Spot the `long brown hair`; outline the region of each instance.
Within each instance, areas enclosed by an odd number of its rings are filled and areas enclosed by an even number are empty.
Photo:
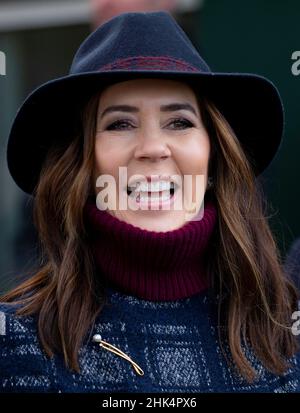
[[[210,194],[215,200],[218,211],[218,230],[208,270],[219,296],[219,324],[225,323],[225,338],[229,344],[233,364],[244,378],[250,382],[255,378],[256,374],[245,352],[243,343],[249,343],[257,357],[268,370],[276,374],[282,374],[289,367],[287,359],[297,351],[296,338],[291,334],[290,319],[292,312],[296,309],[297,291],[282,269],[279,254],[266,217],[264,202],[249,161],[232,129],[215,105],[203,97],[197,96],[203,120],[209,134],[213,149],[210,161],[210,173],[215,184]],[[82,130],[66,145],[55,144],[49,151],[35,191],[33,215],[35,225],[38,231],[42,253],[40,267],[29,279],[3,296],[0,301],[21,303],[22,307],[16,312],[21,315],[38,314],[38,329],[41,342],[47,354],[51,356],[56,352],[62,352],[67,367],[79,372],[78,352],[89,330],[105,304],[106,296],[100,280],[96,280],[93,256],[89,247],[83,219],[83,207],[93,189],[94,151],[94,140],[99,97],[99,92],[89,100],[82,113]],[[220,333],[221,344],[224,339]]]

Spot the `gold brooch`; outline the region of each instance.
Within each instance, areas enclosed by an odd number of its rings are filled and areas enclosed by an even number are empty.
[[[99,346],[106,349],[123,358],[131,363],[136,373],[142,376],[144,375],[144,371],[127,355],[119,349],[109,343],[106,342],[102,340],[102,338],[100,334],[95,334],[93,337],[93,341],[99,343]]]

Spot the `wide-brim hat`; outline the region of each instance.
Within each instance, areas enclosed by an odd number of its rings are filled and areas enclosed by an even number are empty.
[[[17,185],[26,192],[34,195],[34,190],[38,182],[42,166],[50,146],[64,144],[72,141],[80,127],[80,113],[85,102],[96,92],[109,83],[137,78],[163,78],[191,82],[200,93],[210,98],[227,120],[234,131],[251,163],[256,176],[265,170],[277,153],[283,135],[284,113],[282,102],[276,86],[269,80],[262,76],[248,73],[230,73],[212,72],[183,30],[168,11],[138,12],[123,13],[111,19],[98,28],[85,39],[75,55],[68,75],[47,82],[35,89],[25,100],[18,110],[10,131],[7,148],[7,159],[9,171]]]

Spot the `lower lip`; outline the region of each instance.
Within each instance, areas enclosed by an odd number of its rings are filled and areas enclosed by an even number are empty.
[[[157,200],[152,200],[150,195],[147,201],[141,200],[136,200],[137,196],[133,197],[130,194],[130,198],[134,203],[134,204],[141,208],[146,209],[161,209],[164,207],[170,207],[164,209],[168,210],[174,203],[177,192],[178,187],[174,192],[169,199],[162,201],[161,199]]]

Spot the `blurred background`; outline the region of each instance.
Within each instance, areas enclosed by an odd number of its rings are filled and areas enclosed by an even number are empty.
[[[298,111],[300,103],[300,77],[292,74],[292,53],[300,49],[300,2],[296,0],[267,0],[263,1],[213,0],[32,0],[18,0],[0,1],[0,49],[6,56],[6,75],[0,75],[0,182],[2,195],[0,205],[0,292],[10,288],[37,264],[38,256],[37,236],[32,221],[32,199],[18,188],[8,173],[6,161],[6,145],[11,124],[18,108],[29,93],[43,82],[67,74],[74,54],[85,37],[98,26],[113,16],[126,11],[169,10],[190,38],[213,71],[251,72],[266,76],[278,86],[284,102],[286,114],[285,136],[280,153],[269,168],[260,178],[270,202],[270,224],[278,242],[283,259],[296,238],[300,236],[300,222],[299,217],[300,186],[297,181],[300,176],[300,165],[298,158],[300,151],[300,117]]]

